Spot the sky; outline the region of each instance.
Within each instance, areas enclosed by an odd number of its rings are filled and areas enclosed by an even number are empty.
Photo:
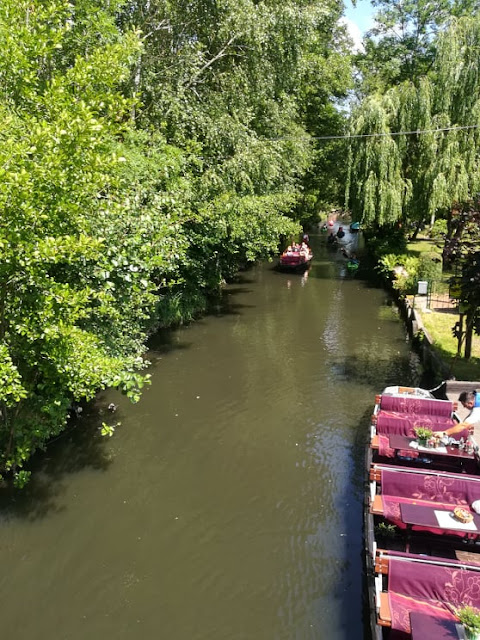
[[[374,9],[369,0],[357,0],[355,9],[353,6],[351,0],[345,0],[346,9],[344,19],[356,48],[361,48],[361,43],[363,35],[373,26],[373,17]]]

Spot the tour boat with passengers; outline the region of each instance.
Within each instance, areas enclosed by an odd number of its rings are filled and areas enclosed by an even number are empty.
[[[480,630],[480,472],[478,448],[468,425],[461,423],[456,413],[456,402],[435,398],[428,390],[408,387],[387,387],[375,400],[366,455],[364,519],[366,574],[371,633],[373,640],[457,640],[468,637],[477,611]]]
[[[313,253],[309,246],[304,241],[302,244],[292,243],[280,256],[278,266],[281,270],[300,271],[309,267],[313,258]]]

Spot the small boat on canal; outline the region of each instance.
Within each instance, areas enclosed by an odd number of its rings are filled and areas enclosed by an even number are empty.
[[[360,264],[358,259],[354,258],[349,258],[351,259],[348,259],[346,264],[347,272],[352,276],[354,276],[357,272],[359,268]]]
[[[354,222],[350,224],[350,233],[358,233],[360,230],[360,223],[358,222]]]
[[[313,253],[309,246],[304,243],[301,245],[293,243],[280,255],[278,266],[279,269],[285,271],[303,271],[309,267],[313,258]]]
[[[365,497],[364,502],[365,563],[371,635],[373,640],[457,640],[470,637],[468,627],[461,623],[461,609],[466,606],[478,609],[480,622],[480,466],[478,448],[468,427],[464,429],[456,413],[456,403],[434,397],[430,391],[411,387],[388,387],[376,396],[366,453]]]

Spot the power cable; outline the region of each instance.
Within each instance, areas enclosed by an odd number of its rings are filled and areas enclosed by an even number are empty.
[[[418,135],[423,134],[457,130],[478,129],[480,125],[468,125],[464,126],[457,126],[432,129],[394,132],[383,132],[368,134],[354,134],[340,135],[318,136],[311,136],[305,137],[305,139],[324,140],[344,139],[365,138],[388,136],[411,135]],[[278,141],[298,139],[302,136],[289,136],[285,137],[271,138],[265,140]]]

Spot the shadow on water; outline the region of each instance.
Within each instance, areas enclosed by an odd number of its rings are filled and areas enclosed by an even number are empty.
[[[15,489],[11,483],[7,481],[0,494],[0,509],[4,518],[15,517],[33,521],[64,510],[57,502],[63,491],[62,481],[66,476],[86,470],[102,472],[107,470],[112,462],[105,448],[105,440],[99,433],[103,421],[112,423],[112,416],[105,407],[107,403],[102,400],[104,394],[100,393],[94,401],[83,405],[83,411],[80,417],[72,417],[65,431],[48,443],[46,451],[38,450],[26,467],[32,473],[31,480],[23,490]],[[251,291],[247,286],[255,281],[243,274],[239,274],[224,290],[218,302],[211,305],[204,318],[241,314],[242,309],[255,306],[236,303],[232,299],[239,294],[247,294]],[[160,357],[174,351],[191,349],[193,343],[179,339],[180,333],[174,329],[162,329],[148,339],[149,360],[154,363]],[[196,323],[202,323],[201,318]]]
[[[242,310],[254,308],[254,305],[234,302],[233,299],[236,295],[251,293],[251,289],[247,288],[247,284],[252,284],[254,280],[243,275],[239,274],[223,289],[220,296],[216,299],[209,302],[207,311],[192,322],[200,325],[205,318],[220,318],[231,315],[240,315]],[[159,354],[164,355],[177,350],[190,348],[192,343],[179,339],[177,327],[168,328],[160,329],[149,337],[147,344],[148,350]],[[187,327],[190,323],[186,322],[182,326]],[[148,359],[152,360],[152,356]]]
[[[373,398],[372,406],[365,411],[359,423],[352,451],[352,477],[351,490],[353,495],[355,508],[347,512],[347,527],[349,531],[362,531],[362,543],[360,548],[356,550],[358,554],[358,563],[362,568],[359,578],[361,584],[362,604],[362,619],[363,637],[368,640],[371,638],[369,600],[367,587],[366,564],[366,559],[364,551],[364,538],[365,534],[364,521],[364,506],[365,494],[368,489],[368,480],[366,466],[366,452],[369,441],[371,418],[373,407]]]
[[[4,518],[21,518],[32,521],[63,511],[64,507],[59,506],[59,498],[64,490],[62,482],[67,476],[87,470],[91,472],[104,472],[109,468],[111,461],[105,447],[105,440],[99,433],[103,421],[111,421],[111,413],[104,407],[99,406],[101,402],[101,394],[96,403],[85,406],[80,417],[71,419],[67,428],[63,433],[49,443],[46,451],[39,451],[33,456],[27,469],[32,472],[31,480],[24,489],[15,489],[9,481],[0,491],[0,511]]]
[[[375,355],[365,356],[351,355],[333,362],[330,369],[332,375],[339,381],[350,383],[363,384],[370,386],[377,386],[379,378],[383,380],[383,386],[398,385],[403,385],[407,386],[413,384],[412,380],[418,379],[414,386],[418,386],[419,382],[420,359],[413,351],[406,356],[399,356],[393,364],[391,360],[383,360]]]

